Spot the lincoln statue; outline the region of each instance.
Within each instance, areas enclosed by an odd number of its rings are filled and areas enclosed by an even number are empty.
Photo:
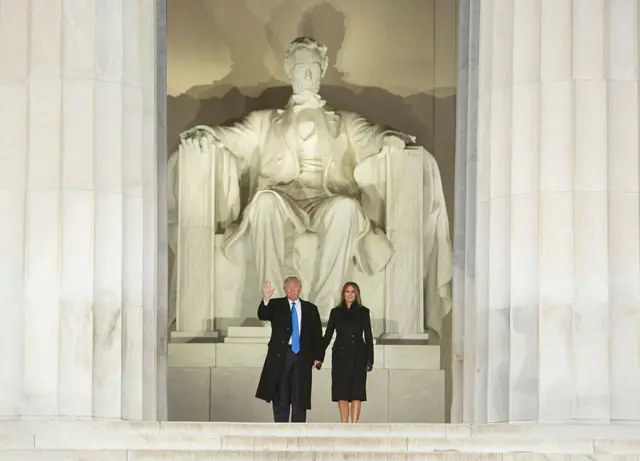
[[[292,87],[292,95],[284,109],[254,111],[234,125],[213,127],[198,126],[181,134],[181,150],[215,149],[217,158],[216,177],[224,184],[217,189],[223,193],[216,199],[222,210],[217,218],[225,227],[224,252],[232,259],[235,245],[246,239],[250,242],[260,285],[255,287],[257,293],[263,281],[270,281],[277,290],[281,281],[291,275],[302,278],[305,297],[318,305],[323,317],[336,303],[351,266],[367,274],[373,274],[383,269],[395,252],[374,215],[370,211],[364,185],[376,182],[371,173],[358,172],[358,167],[372,158],[390,156],[390,161],[414,141],[413,137],[375,125],[360,115],[328,107],[320,94],[320,82],[328,67],[327,48],[311,38],[303,37],[292,41],[285,54],[285,70]],[[290,256],[291,240],[303,234],[313,236],[317,241],[309,270],[313,277],[307,281]],[[228,184],[228,172],[249,172],[250,182],[247,204],[240,211],[236,205],[238,192],[236,184]],[[175,154],[169,162],[170,182],[178,164]],[[175,199],[169,196],[169,218],[175,220]]]

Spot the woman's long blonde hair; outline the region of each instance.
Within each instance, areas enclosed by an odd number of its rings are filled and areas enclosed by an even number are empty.
[[[345,293],[347,288],[352,287],[354,290],[356,294],[356,301],[355,299],[356,304],[362,306],[361,294],[360,289],[357,283],[349,281],[343,285],[343,287],[341,291],[341,295],[340,306],[346,306],[347,304],[345,298]]]

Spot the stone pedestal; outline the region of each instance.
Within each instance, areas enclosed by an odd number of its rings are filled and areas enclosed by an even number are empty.
[[[215,421],[240,423],[273,421],[271,405],[254,398],[269,340],[270,328],[256,327],[230,327],[224,343],[195,343],[181,344],[173,342],[169,344],[169,420],[174,421]],[[445,419],[445,373],[440,368],[440,346],[421,345],[375,344],[375,368],[368,376],[367,385],[368,401],[363,404],[362,423],[443,423]],[[310,422],[339,422],[337,407],[331,400],[331,346],[329,346],[322,370],[313,370],[312,410],[307,414]]]
[[[640,249],[638,150],[638,0],[469,1],[461,1],[460,50],[457,147],[454,324],[454,421],[479,422],[536,421],[568,421],[603,422],[640,420],[640,369]]]
[[[27,0],[0,4],[0,166],[0,317],[3,323],[0,338],[0,417],[90,417],[137,420],[156,420],[162,409],[166,362],[161,358],[164,333],[157,283],[167,274],[158,273],[158,259],[166,258],[166,236],[158,232],[158,222],[167,219],[158,215],[158,179],[157,94],[165,92],[156,79],[156,2],[152,0],[129,1]]]

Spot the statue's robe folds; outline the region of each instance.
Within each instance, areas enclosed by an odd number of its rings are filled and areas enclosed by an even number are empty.
[[[203,173],[193,169],[185,171],[187,163],[180,162],[180,157],[213,154],[216,160],[211,173],[215,176],[214,194],[206,199],[215,202],[215,215],[210,219],[225,230],[224,249],[228,259],[242,264],[238,243],[248,231],[248,219],[238,219],[257,194],[274,186],[295,180],[300,170],[296,149],[295,112],[291,109],[255,111],[231,127],[216,127],[198,126],[182,135],[201,130],[214,142],[183,141],[169,161],[168,192],[169,243],[176,254],[179,217],[178,196],[178,175],[182,175],[183,193],[196,202],[202,202],[198,191],[190,188],[185,194],[184,189],[190,178]],[[328,196],[346,196],[358,200],[370,221],[357,237],[354,254],[357,268],[364,273],[371,275],[383,269],[393,254],[393,248],[384,233],[385,204],[388,199],[386,181],[388,160],[393,162],[394,151],[387,155],[381,153],[384,136],[394,134],[407,140],[408,136],[372,124],[356,113],[323,109],[323,116],[319,117],[317,150],[323,154],[323,186]],[[427,326],[440,333],[443,318],[451,309],[452,257],[448,221],[439,171],[434,157],[426,152],[424,183],[424,255],[426,282]],[[298,207],[287,204],[287,195],[279,195],[290,221],[299,233],[309,229],[308,217],[298,212]],[[240,182],[247,186],[248,196],[242,197]]]

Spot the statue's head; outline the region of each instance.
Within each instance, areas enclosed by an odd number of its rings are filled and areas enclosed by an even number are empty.
[[[291,82],[294,94],[298,94],[309,91],[316,93],[319,91],[321,78],[325,75],[328,65],[327,48],[312,38],[306,37],[299,37],[292,41],[289,46],[285,55],[285,71]]]

